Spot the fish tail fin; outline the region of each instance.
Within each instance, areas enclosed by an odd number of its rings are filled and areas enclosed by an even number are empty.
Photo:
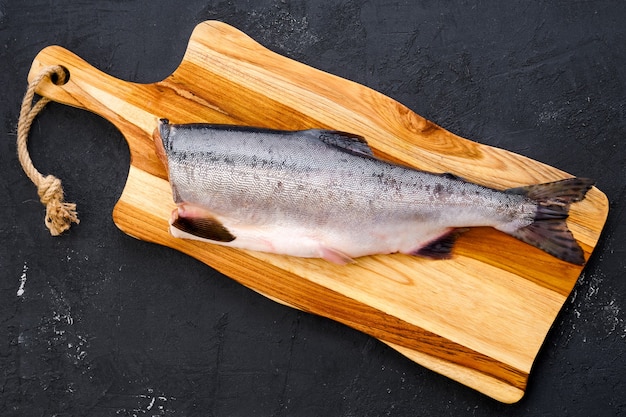
[[[574,264],[581,265],[585,264],[584,252],[568,228],[565,220],[569,215],[570,204],[584,199],[587,192],[594,184],[593,180],[585,178],[572,178],[559,181],[509,189],[507,193],[524,195],[534,200],[538,203],[533,223],[510,233],[511,235],[548,253],[560,259]]]

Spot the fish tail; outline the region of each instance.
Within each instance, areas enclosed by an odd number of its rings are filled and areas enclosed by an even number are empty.
[[[587,192],[594,184],[593,180],[585,178],[571,178],[565,180],[510,189],[505,192],[524,195],[536,201],[537,205],[534,222],[509,234],[548,253],[560,259],[574,264],[581,265],[585,264],[584,252],[566,225],[566,220],[569,215],[570,204],[584,199]]]

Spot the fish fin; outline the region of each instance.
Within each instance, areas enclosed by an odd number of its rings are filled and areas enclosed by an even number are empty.
[[[354,260],[349,256],[338,250],[321,245],[320,248],[320,257],[332,263],[340,265],[345,265],[350,263],[354,263]]]
[[[565,219],[549,219],[547,220],[537,220],[530,225],[517,230],[511,233],[511,235],[552,255],[559,259],[578,265],[582,265],[585,263],[584,252],[577,242],[568,228]],[[540,205],[539,209],[540,211],[544,208]]]
[[[170,226],[182,232],[201,238],[221,242],[231,242],[236,238],[224,225],[214,218],[210,217],[185,217],[178,214],[178,209],[175,209],[170,222]]]
[[[450,259],[452,255],[451,251],[457,239],[463,231],[468,229],[452,229],[416,250],[410,253],[412,255],[420,256],[432,259]]]
[[[533,223],[509,233],[511,235],[548,253],[559,259],[579,265],[585,264],[584,252],[567,226],[566,220],[569,215],[570,203],[577,202],[585,198],[586,193],[593,185],[595,181],[585,178],[573,178],[549,183],[534,185],[506,190],[507,193],[522,194],[537,201],[538,205]]]
[[[441,174],[439,175],[447,179],[454,180],[465,181],[465,179],[457,175],[447,172]]]
[[[517,194],[524,195],[544,205],[566,205],[583,200],[588,190],[594,185],[595,181],[587,178],[570,178],[563,180],[508,189],[504,192],[511,194]]]
[[[310,130],[309,132],[314,133],[317,137],[320,140],[328,145],[335,147],[341,150],[346,150],[352,153],[363,156],[374,157],[373,153],[366,140],[362,136],[350,133],[340,131],[322,130]]]

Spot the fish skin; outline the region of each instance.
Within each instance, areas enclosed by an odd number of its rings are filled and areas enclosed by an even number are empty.
[[[175,237],[197,239],[247,249],[304,257],[319,257],[342,265],[360,256],[398,252],[440,259],[448,258],[459,230],[467,227],[490,226],[530,243],[568,262],[584,264],[584,253],[565,225],[570,203],[582,200],[594,181],[575,178],[552,183],[501,191],[469,182],[450,174],[434,174],[390,163],[376,158],[363,138],[349,133],[323,130],[282,131],[225,125],[193,124],[175,125],[162,118],[154,134],[155,147],[167,168],[176,208],[172,214],[170,230]],[[209,223],[212,228],[201,233],[193,232],[197,220],[197,228]],[[213,229],[220,231],[213,239]]]

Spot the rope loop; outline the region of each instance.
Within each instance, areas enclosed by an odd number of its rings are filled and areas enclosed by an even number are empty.
[[[55,84],[60,85],[66,82],[66,70],[62,67],[57,65],[44,68],[29,84],[22,103],[18,124],[17,139],[17,152],[20,163],[24,171],[37,188],[41,203],[46,206],[46,214],[44,222],[53,237],[59,235],[70,228],[71,223],[79,223],[76,210],[76,204],[64,202],[64,194],[60,180],[52,175],[43,176],[34,166],[30,157],[27,146],[29,132],[34,120],[50,100],[45,97],[40,98],[37,102],[33,103],[35,92],[38,86],[47,78]]]

